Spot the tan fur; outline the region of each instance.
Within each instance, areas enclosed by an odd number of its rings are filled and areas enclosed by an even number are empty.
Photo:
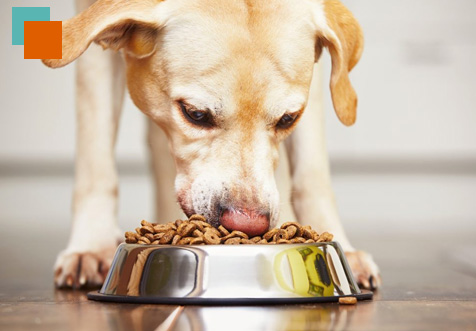
[[[328,46],[332,59],[332,72],[330,86],[335,110],[342,123],[346,125],[353,125],[356,119],[357,96],[349,80],[348,74],[359,60],[363,50],[363,36],[362,31],[357,21],[352,14],[340,1],[334,0],[324,0],[324,8],[329,26],[336,35],[324,35],[324,44]]]
[[[65,66],[73,61],[85,51],[93,41],[103,45],[106,48],[112,48],[117,50],[126,45],[123,39],[126,27],[135,24],[139,24],[144,27],[157,28],[157,22],[150,13],[160,0],[102,0],[94,3],[83,12],[69,20],[63,22],[62,43],[63,47],[62,52],[62,59],[52,60],[43,60],[45,65],[55,68]],[[143,54],[143,49],[139,51]]]
[[[297,127],[288,148],[293,170],[294,210],[304,223],[316,218],[317,226],[333,231],[348,251],[353,250],[339,222],[332,193],[322,130],[316,132],[314,120],[284,130],[275,126],[285,113],[297,113],[304,118],[311,110],[305,111],[315,62],[324,46],[328,47],[332,57],[331,91],[336,112],[340,120],[348,126],[355,121],[357,99],[347,74],[359,59],[362,49],[362,34],[357,22],[347,9],[337,0],[234,0],[99,0],[90,7],[63,24],[63,60],[44,60],[49,67],[61,67],[75,60],[94,42],[116,51],[122,49],[127,66],[127,83],[131,97],[136,106],[162,129],[167,138],[176,168],[175,190],[180,207],[186,214],[201,213],[215,226],[220,220],[222,210],[247,211],[269,217],[271,228],[278,222],[279,200],[274,174],[278,161],[278,145]],[[57,265],[57,282],[63,286],[72,277],[84,252],[100,253],[106,249],[87,229],[92,228],[92,233],[101,233],[104,226],[117,229],[115,221],[117,178],[113,162],[114,137],[118,119],[111,101],[110,81],[103,78],[112,73],[110,68],[97,79],[93,71],[85,69],[82,61],[80,75],[87,77],[80,87],[79,107],[81,148],[78,154],[77,189],[75,200],[75,224],[68,249],[59,257]],[[214,119],[215,126],[203,127],[187,119],[180,106],[180,101],[209,113]],[[95,46],[82,58],[94,63],[94,58],[103,61],[105,56],[97,55],[98,50]],[[101,105],[107,106],[110,123],[105,123],[101,115]],[[154,165],[159,171],[165,167],[156,155]],[[109,250],[113,246],[114,237],[106,245]],[[85,274],[95,274],[96,270],[86,270]],[[101,218],[108,221],[103,224],[96,220]]]

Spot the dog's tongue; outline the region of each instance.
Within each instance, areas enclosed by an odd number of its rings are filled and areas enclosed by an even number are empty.
[[[233,210],[228,209],[223,212],[221,217],[220,222],[225,228],[231,231],[236,230],[241,231],[251,236],[260,235],[268,231],[269,227],[269,219],[267,215],[260,214],[252,211],[246,210]]]

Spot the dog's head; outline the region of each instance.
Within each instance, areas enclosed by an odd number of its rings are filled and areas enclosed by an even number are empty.
[[[331,92],[336,113],[344,124],[351,125],[355,120],[357,98],[349,80],[348,73],[360,58],[362,47],[362,35],[358,24],[350,12],[338,0],[241,0],[233,1],[209,0],[98,0],[95,4],[75,17],[63,23],[63,60],[44,60],[48,66],[59,67],[70,63],[82,54],[92,41],[116,50],[123,49],[127,64],[127,77],[130,94],[137,107],[155,121],[166,132],[177,167],[176,189],[179,203],[186,214],[199,213],[205,215],[214,226],[222,222],[227,228],[241,230],[253,235],[262,233],[277,221],[278,195],[273,173],[278,163],[278,144],[292,132],[306,106],[314,63],[319,59],[323,46],[328,48],[332,58]]]

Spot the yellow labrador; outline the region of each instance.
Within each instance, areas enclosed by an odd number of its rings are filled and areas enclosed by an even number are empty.
[[[292,172],[293,206],[297,217],[320,231],[331,231],[345,249],[356,278],[365,287],[377,287],[380,283],[379,271],[369,254],[355,250],[349,242],[339,221],[331,186],[323,129],[319,82],[312,81],[314,65],[326,47],[333,58],[330,85],[335,112],[343,124],[352,125],[356,118],[357,97],[347,75],[361,57],[363,42],[361,30],[352,14],[336,0],[99,0],[78,0],[80,14],[63,23],[63,59],[43,61],[49,67],[61,67],[77,59],[94,42],[104,47],[123,51],[125,68],[120,57],[94,46],[78,60],[78,149],[72,232],[68,248],[59,255],[56,265],[55,281],[58,286],[100,285],[110,264],[120,233],[116,220],[118,180],[114,162],[113,150],[125,80],[134,104],[165,132],[176,167],[175,187],[178,201],[185,214],[204,214],[210,223],[256,235],[277,224],[279,200],[274,174],[278,161],[278,145],[285,139]],[[107,239],[103,233],[113,233]]]

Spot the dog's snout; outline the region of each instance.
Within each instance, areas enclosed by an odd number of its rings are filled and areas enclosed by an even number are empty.
[[[269,213],[264,214],[260,212],[251,210],[243,209],[237,209],[229,208],[223,210],[220,219],[220,223],[226,228],[231,231],[236,230],[241,231],[245,233],[250,236],[260,235],[268,231],[270,224],[270,220]]]

